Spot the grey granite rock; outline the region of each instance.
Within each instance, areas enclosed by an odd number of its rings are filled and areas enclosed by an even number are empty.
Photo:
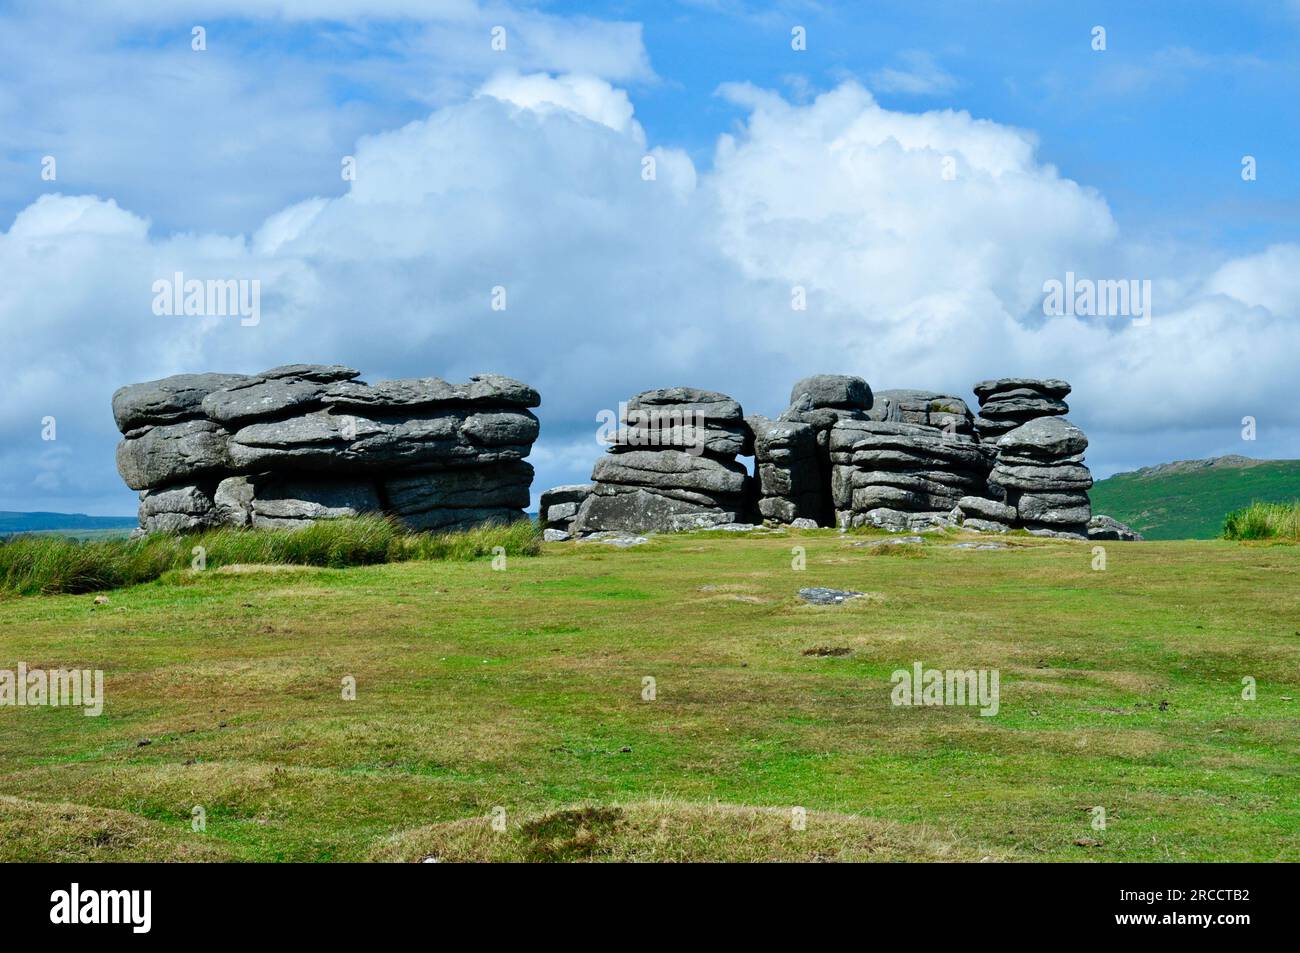
[[[871,389],[865,380],[857,376],[821,374],[804,378],[793,386],[790,396],[790,405],[798,403],[801,397],[807,395],[813,408],[838,408],[868,410],[873,406],[873,395]]]
[[[533,471],[524,461],[540,428],[529,407],[540,402],[536,392],[516,380],[482,374],[461,385],[434,378],[366,385],[354,369],[340,365],[287,364],[253,375],[202,374],[182,375],[123,388],[114,395],[114,414],[125,436],[116,453],[120,473],[133,489],[158,490],[142,503],[142,528],[149,531],[197,528],[208,525],[280,528],[368,512],[388,512],[419,528],[444,529],[523,518]],[[189,486],[203,492],[202,506],[191,491],[186,502],[176,488]]]
[[[218,424],[205,419],[190,419],[178,423],[144,427],[128,432],[126,438],[117,445],[116,460],[119,473],[130,488],[140,490],[182,483],[197,477],[215,475],[231,468],[228,432]]]
[[[841,590],[823,587],[807,587],[800,589],[798,595],[805,602],[815,605],[839,605],[847,601],[863,597],[865,593],[847,590]]]
[[[1087,525],[1087,535],[1090,540],[1117,541],[1143,541],[1144,537],[1127,525],[1106,515],[1099,514],[1091,517]]]
[[[371,385],[351,381],[334,384],[325,391],[322,397],[323,404],[343,413],[390,415],[396,412],[409,412],[437,407],[464,407],[477,406],[507,408],[530,408],[540,405],[540,397],[534,389],[514,379],[492,374],[473,375],[467,384],[453,384],[438,378],[427,378],[384,381]]]
[[[202,400],[212,392],[245,379],[245,375],[213,373],[175,375],[164,379],[129,385],[118,389],[112,396],[112,409],[119,431],[124,433],[149,425],[168,424],[202,416]]]
[[[143,491],[140,495],[139,516],[141,529],[149,533],[160,532],[171,533],[200,531],[218,525],[218,518],[216,514],[210,485],[179,485]]]

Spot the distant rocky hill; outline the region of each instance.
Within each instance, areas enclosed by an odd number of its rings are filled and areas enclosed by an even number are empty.
[[[1090,492],[1094,510],[1123,521],[1150,539],[1214,538],[1220,535],[1225,514],[1256,501],[1279,502],[1300,498],[1300,460],[1257,460],[1237,454],[1207,459],[1171,462],[1116,475],[1096,483]]]
[[[136,524],[136,517],[105,517],[49,512],[22,512],[0,511],[0,536],[22,533],[43,532],[58,532],[73,535],[87,535],[122,532],[129,532]]]

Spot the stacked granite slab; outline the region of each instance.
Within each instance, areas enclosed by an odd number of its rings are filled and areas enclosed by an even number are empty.
[[[979,414],[974,422],[981,439],[992,442],[1019,426],[1037,418],[1051,416],[1065,416],[1070,410],[1063,398],[1071,392],[1071,385],[1064,380],[1027,378],[1020,377],[980,381],[973,388],[979,402]]]
[[[836,522],[840,527],[875,526],[897,531],[929,529],[951,525],[953,510],[963,497],[984,495],[994,454],[992,449],[979,443],[973,435],[935,426],[886,420],[846,420],[837,422],[830,434],[830,450],[834,466],[831,489]]]
[[[571,484],[554,487],[542,493],[539,502],[539,520],[548,541],[558,541],[570,538],[572,531],[572,527],[578,511],[582,504],[592,493],[592,484]]]
[[[813,518],[822,526],[834,525],[835,510],[830,491],[832,482],[831,431],[840,421],[866,421],[874,402],[873,392],[865,380],[857,376],[828,374],[806,377],[792,387],[789,407],[778,418],[779,423],[804,423],[814,431],[816,447],[818,500]]]
[[[906,423],[923,426],[958,434],[971,435],[975,433],[974,418],[966,402],[959,397],[921,389],[890,389],[875,392],[874,404],[868,414],[871,420]]]
[[[537,392],[516,380],[483,374],[462,385],[431,378],[381,382],[372,386],[356,379],[360,372],[343,366],[295,364],[275,368],[256,375],[192,374],[123,387],[113,397],[114,416],[124,439],[116,450],[119,472],[130,487],[141,491],[140,524],[145,532],[198,530],[215,526],[296,527],[320,519],[370,512],[389,513],[415,529],[451,529],[521,518],[528,501],[533,468],[524,461],[538,432],[538,419],[527,409],[539,405]]]
[[[829,489],[823,486],[818,451],[817,432],[811,424],[788,421],[773,421],[761,414],[745,418],[753,437],[758,497],[757,510],[762,519],[789,525],[799,519],[817,521],[823,512]]]
[[[1005,490],[1005,503],[1016,511],[1016,525],[1037,534],[1073,538],[1087,538],[1091,512],[1088,490],[1094,481],[1083,459],[1088,440],[1083,432],[1062,416],[1046,416],[1031,420],[1001,436],[997,442],[997,462],[990,476],[990,484]]]
[[[648,532],[700,528],[742,521],[751,509],[752,482],[745,466],[735,460],[737,455],[751,453],[749,433],[740,404],[724,394],[684,386],[646,391],[628,400],[608,452],[593,468],[591,494],[580,504],[570,530],[576,535],[610,531]]]

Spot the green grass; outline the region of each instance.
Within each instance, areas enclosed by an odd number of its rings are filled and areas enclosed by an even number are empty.
[[[495,546],[504,548],[506,555],[533,555],[541,549],[537,529],[531,521],[522,520],[509,525],[489,525],[454,533],[411,533],[384,517],[365,516],[319,522],[295,530],[252,530],[227,528],[186,535],[154,534],[140,539],[78,540],[42,534],[16,537],[0,544],[0,594],[19,595],[92,592],[151,581],[169,572],[193,568],[199,548],[206,568],[246,564],[285,564],[338,567],[410,560],[468,560],[493,553]]]
[[[1300,860],[1300,545],[1214,541],[1107,545],[1107,570],[1093,571],[1093,544],[1015,537],[1003,551],[955,550],[948,536],[926,539],[919,558],[882,558],[828,530],[736,538],[704,533],[659,538],[630,549],[560,543],[494,572],[491,559],[181,572],[110,593],[105,606],[82,594],[0,600],[0,667],[97,668],[105,671],[105,710],[97,719],[68,708],[0,708],[0,860],[227,858],[235,860],[712,859]],[[996,668],[1001,674],[1000,711],[990,718],[971,708],[892,707],[890,674],[917,661],[934,668]],[[837,607],[806,606],[796,595],[809,585],[869,593]],[[1106,808],[1107,830],[1091,829],[1092,807]],[[806,571],[792,570],[794,545],[806,548]],[[788,824],[793,807],[806,809],[806,831]],[[206,811],[206,831],[191,831],[193,807]],[[643,678],[655,678],[656,700],[642,700]],[[505,832],[491,829],[494,807],[504,810]],[[355,678],[356,700],[343,700],[341,684]],[[1242,698],[1244,677],[1256,680],[1255,698]]]
[[[1245,508],[1230,513],[1225,520],[1223,528],[1224,538],[1232,540],[1252,540],[1277,539],[1300,543],[1300,500],[1294,500],[1289,503],[1266,503],[1256,502]]]
[[[1247,465],[1225,465],[1117,474],[1099,482],[1090,490],[1093,512],[1107,514],[1131,526],[1150,540],[1167,539],[1211,539],[1220,536],[1227,515],[1254,502],[1287,502],[1300,496],[1300,461],[1252,461]]]

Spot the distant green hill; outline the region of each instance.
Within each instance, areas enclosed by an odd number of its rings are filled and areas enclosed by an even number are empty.
[[[1149,539],[1198,539],[1219,537],[1226,513],[1255,501],[1282,502],[1300,498],[1300,460],[1262,461],[1240,456],[1227,456],[1205,460],[1181,461],[1115,475],[1096,484],[1090,492],[1093,512],[1109,515],[1128,524]]]
[[[0,511],[0,536],[22,533],[53,532],[76,536],[111,535],[126,534],[138,524],[137,517],[101,517],[76,514],[45,512],[22,512]]]

